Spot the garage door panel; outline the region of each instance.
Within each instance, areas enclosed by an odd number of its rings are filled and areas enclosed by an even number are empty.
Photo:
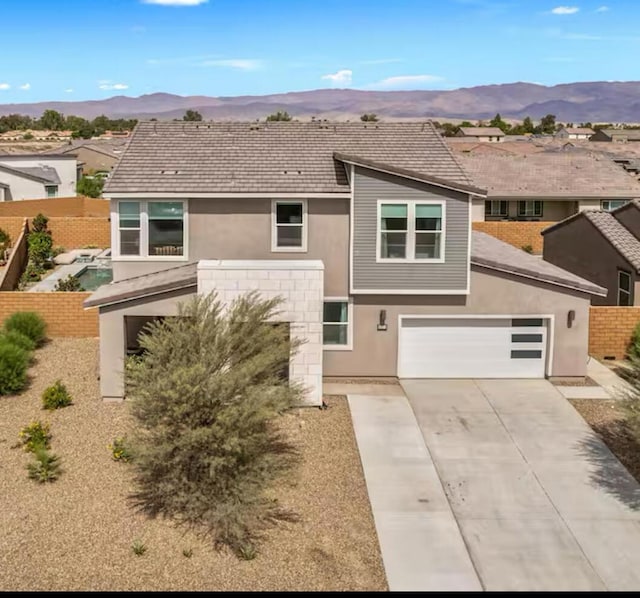
[[[398,376],[409,378],[544,378],[546,351],[546,328],[538,326],[522,326],[512,327],[512,319],[465,319],[445,318],[423,319],[403,318],[399,338]]]

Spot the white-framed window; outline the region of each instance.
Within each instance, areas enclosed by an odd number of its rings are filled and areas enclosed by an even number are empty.
[[[48,198],[57,197],[58,195],[58,186],[56,185],[46,185],[45,187],[46,197]]]
[[[631,274],[622,270],[618,270],[618,285],[617,306],[631,306],[633,303],[632,297]]]
[[[188,217],[187,202],[182,200],[165,200],[160,199],[143,201],[131,200],[121,200],[117,202],[116,226],[117,234],[116,246],[114,250],[114,257],[141,257],[155,259],[184,259],[187,254],[187,233]]]
[[[508,217],[508,201],[490,200],[485,200],[485,217]]]
[[[352,302],[347,298],[325,298],[323,306],[323,346],[325,350],[343,350],[352,348]]]
[[[378,200],[377,231],[377,262],[444,262],[445,232],[445,201],[430,201]]]
[[[307,212],[307,203],[306,199],[294,200],[280,200],[274,199],[272,202],[272,251],[277,252],[307,252],[307,221],[308,217]]]
[[[523,217],[542,217],[543,213],[543,201],[518,201],[518,216]]]
[[[608,212],[616,209],[628,203],[628,200],[601,200],[601,209]]]

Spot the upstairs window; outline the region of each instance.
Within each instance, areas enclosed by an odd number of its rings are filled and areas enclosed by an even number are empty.
[[[633,303],[632,298],[631,279],[631,275],[627,272],[620,270],[618,273],[618,306],[631,306]]]
[[[532,217],[542,217],[543,213],[543,201],[518,201],[518,216],[527,218]]]
[[[378,233],[378,261],[439,261],[443,259],[444,251],[444,202],[389,202],[379,201]]]
[[[140,207],[140,202],[132,201],[119,201],[119,255],[140,255],[141,220]]]
[[[184,249],[184,211],[182,202],[170,202],[148,202],[148,256],[182,256]]]
[[[56,185],[46,185],[45,187],[46,197],[48,198],[57,197],[58,195],[58,186]]]
[[[272,251],[306,251],[307,247],[307,205],[305,200],[287,201],[274,200],[272,207]]]

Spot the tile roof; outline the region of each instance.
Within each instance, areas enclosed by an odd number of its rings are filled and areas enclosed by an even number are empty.
[[[471,264],[537,280],[543,282],[585,292],[593,295],[606,296],[607,290],[597,285],[543,260],[541,257],[529,254],[488,234],[473,230],[471,254]]]
[[[566,131],[568,134],[583,135],[594,135],[594,130],[590,128],[582,127],[564,127],[562,130]]]
[[[601,132],[607,136],[611,138],[615,138],[620,137],[625,138],[628,140],[636,141],[640,141],[640,129],[602,129]]]
[[[100,287],[84,302],[84,307],[87,308],[121,302],[150,295],[197,285],[197,262],[187,264],[152,273],[125,279],[107,284]]]
[[[84,148],[115,158],[120,158],[128,142],[128,138],[111,138],[109,139],[78,139],[70,141],[68,144],[54,148],[50,150],[46,150],[43,154],[61,154],[66,155]]]
[[[378,123],[272,122],[268,123],[206,122],[195,123],[173,122],[139,122],[122,157],[106,185],[105,193],[167,192],[172,193],[248,193],[252,192],[313,193],[343,193],[349,191],[345,170],[333,157],[333,152],[341,152],[415,171],[458,184],[471,185],[471,181],[431,123]]]
[[[551,198],[631,198],[640,197],[640,182],[609,158],[582,151],[575,151],[547,151],[525,155],[490,153],[458,154],[460,161],[472,177],[477,185],[488,190],[488,198],[546,197]]]
[[[459,130],[466,136],[505,136],[505,134],[500,128],[496,127],[460,127]]]

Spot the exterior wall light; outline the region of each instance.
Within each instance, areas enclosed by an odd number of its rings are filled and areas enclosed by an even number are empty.
[[[575,320],[575,310],[569,310],[567,316],[567,326],[568,328],[572,328],[573,321]]]
[[[385,309],[381,309],[379,313],[379,320],[377,326],[377,330],[380,331],[386,331],[387,329],[386,318],[386,311]]]

